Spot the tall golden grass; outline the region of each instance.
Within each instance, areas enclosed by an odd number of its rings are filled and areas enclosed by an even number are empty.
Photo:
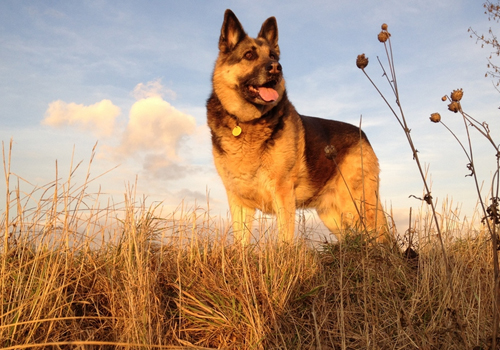
[[[82,184],[73,183],[74,169],[66,180],[57,179],[49,185],[23,193],[22,181],[10,172],[9,156],[4,156],[7,191],[6,210],[1,213],[0,274],[0,346],[4,349],[60,349],[449,349],[487,349],[491,344],[494,296],[492,257],[489,236],[469,223],[455,223],[453,213],[444,207],[442,230],[448,262],[452,272],[450,282],[439,241],[433,228],[432,215],[423,212],[410,221],[406,237],[411,237],[419,257],[406,257],[398,246],[375,245],[353,229],[341,243],[328,242],[313,245],[300,238],[295,244],[286,245],[273,241],[273,232],[261,235],[261,240],[246,248],[232,243],[229,228],[207,211],[196,209],[163,214],[158,206],[151,206],[135,198],[133,186],[126,190],[123,203],[102,206],[99,193],[86,193],[92,178],[85,176]],[[274,229],[262,224],[262,231]]]
[[[497,349],[499,329],[500,307],[500,268],[498,252],[500,249],[498,241],[498,226],[500,222],[500,146],[495,142],[488,123],[478,121],[462,109],[461,102],[464,95],[463,89],[457,89],[452,91],[450,95],[444,95],[440,100],[444,102],[449,101],[448,110],[461,116],[464,123],[464,130],[467,136],[465,140],[461,140],[442,120],[440,113],[431,113],[430,121],[434,123],[441,123],[454,138],[464,153],[467,162],[468,175],[473,179],[477,195],[477,205],[480,218],[490,242],[490,248],[492,253],[493,285],[492,289],[493,301],[491,307],[493,314],[491,336],[491,343],[487,346],[492,349]],[[424,186],[424,194],[422,198],[414,197],[426,203],[430,208],[430,212],[443,257],[443,264],[446,270],[446,280],[453,304],[459,304],[456,287],[453,278],[454,268],[448,257],[448,250],[444,243],[445,235],[449,234],[443,225],[447,222],[454,221],[440,219],[431,193],[426,171],[422,165],[401,103],[391,40],[391,34],[388,30],[388,24],[382,23],[380,32],[377,37],[378,41],[383,44],[387,60],[387,70],[377,55],[384,78],[389,85],[396,100],[392,105],[370,77],[366,70],[369,61],[365,54],[357,55],[356,64],[373,86],[394,116],[401,127],[410,147]],[[483,199],[479,177],[475,168],[474,155],[470,133],[478,132],[496,152],[493,160],[496,164],[496,170],[492,176],[489,200]],[[457,323],[460,330],[459,335],[463,344],[468,343],[462,323]],[[460,312],[456,318],[463,319],[464,315]]]

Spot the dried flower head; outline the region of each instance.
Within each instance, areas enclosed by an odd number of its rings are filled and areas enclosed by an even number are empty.
[[[381,26],[381,29],[385,31],[388,29],[388,25],[385,23],[384,22]]]
[[[440,114],[438,113],[432,113],[430,118],[431,122],[437,123],[440,122],[441,118]]]
[[[327,159],[333,160],[337,155],[337,151],[333,145],[327,145],[324,149],[325,155]]]
[[[462,99],[463,95],[463,90],[461,89],[456,89],[458,90],[454,90],[451,94],[451,97],[452,101],[458,102]]]
[[[368,58],[366,57],[365,56],[364,52],[363,54],[357,56],[356,63],[357,67],[360,69],[365,69],[368,64]]]
[[[448,109],[453,112],[456,113],[460,110],[460,106],[458,102],[454,101],[453,101],[448,105]]]
[[[390,35],[390,33],[386,31],[381,31],[378,35],[378,40],[383,43],[387,41],[389,39]]]
[[[447,96],[446,95],[441,98],[442,101],[446,101],[447,100]]]

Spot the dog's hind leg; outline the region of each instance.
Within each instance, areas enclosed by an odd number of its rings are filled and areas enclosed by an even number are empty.
[[[321,202],[316,208],[319,216],[330,231],[340,238],[346,233],[346,229],[351,228],[374,237],[377,242],[386,242],[388,238],[387,222],[378,195],[379,190],[378,161],[370,146],[365,143],[362,158],[357,148],[345,157],[344,161],[338,167],[339,175],[328,184],[321,196]]]
[[[386,219],[382,207],[374,194],[365,200],[358,199],[353,202],[353,198],[343,202],[325,201],[324,205],[317,208],[318,215],[325,225],[338,239],[342,239],[345,234],[351,229],[357,232],[362,232],[375,238],[376,242],[383,243],[388,240],[387,234],[388,234]],[[343,203],[339,207],[337,203]]]
[[[333,190],[323,194],[323,199],[321,204],[316,209],[318,215],[324,224],[339,240],[342,239],[349,227],[354,227],[356,224],[355,218],[357,218],[355,205],[351,201],[347,202],[340,202],[337,191]],[[339,203],[343,203],[342,204],[340,208]]]

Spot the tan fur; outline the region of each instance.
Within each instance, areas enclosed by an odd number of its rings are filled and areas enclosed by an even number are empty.
[[[332,233],[341,234],[347,226],[358,226],[367,232],[377,231],[378,240],[384,240],[385,218],[378,198],[379,174],[378,160],[365,136],[357,133],[354,127],[344,123],[300,116],[286,96],[285,84],[279,63],[278,31],[274,17],[265,21],[257,38],[249,38],[232,12],[227,9],[219,43],[220,53],[215,65],[213,77],[213,92],[207,103],[208,124],[212,133],[214,162],[226,189],[233,222],[233,229],[236,239],[247,245],[250,241],[252,223],[256,209],[266,213],[276,214],[281,240],[291,242],[294,238],[295,214],[297,208],[316,208],[319,216]],[[270,82],[278,97],[273,101],[265,101],[256,91],[262,86],[268,86]],[[324,148],[329,142],[335,145],[336,153],[332,159],[326,159]],[[243,131],[236,137],[231,133],[237,125]],[[333,174],[330,178],[323,179],[326,173]],[[345,129],[347,134],[339,132]]]
[[[315,207],[319,216],[332,233],[342,235],[348,227],[357,227],[377,234],[377,241],[382,242],[387,238],[385,234],[386,219],[379,198],[379,180],[378,176],[379,170],[378,161],[370,145],[365,142],[361,141],[358,148],[354,148],[344,161],[339,166],[340,174],[334,178],[326,185],[324,190],[318,197],[318,202]]]

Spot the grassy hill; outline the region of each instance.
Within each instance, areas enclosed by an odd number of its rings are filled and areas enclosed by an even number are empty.
[[[272,227],[264,227],[263,238],[245,249],[232,243],[229,227],[202,210],[164,214],[157,209],[135,201],[133,194],[129,192],[122,207],[99,207],[97,194],[87,195],[85,188],[53,182],[28,209],[26,201],[33,201],[34,194],[24,195],[18,190],[8,193],[9,211],[1,214],[0,273],[0,346],[5,349],[194,349],[199,348],[242,349],[487,349],[491,343],[493,315],[493,275],[491,243],[487,234],[471,229],[472,225],[463,225],[457,235],[456,226],[444,231],[445,250],[451,274],[447,273],[443,252],[427,215],[421,216],[403,238],[408,240],[410,233],[419,256],[406,257],[400,250],[401,242],[388,246],[375,245],[354,230],[340,243],[327,242],[313,245],[302,239],[291,245],[278,244]]]

